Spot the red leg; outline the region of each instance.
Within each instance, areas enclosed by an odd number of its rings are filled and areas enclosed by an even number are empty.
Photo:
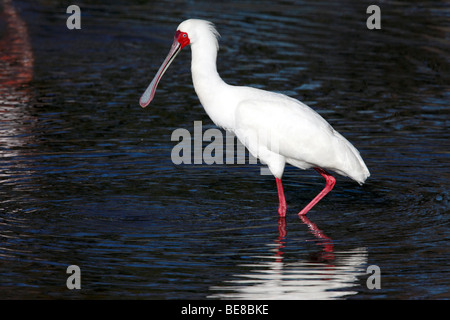
[[[322,191],[302,210],[299,213],[299,215],[304,215],[315,205],[327,194],[332,190],[336,182],[336,179],[331,175],[324,170],[320,168],[313,168],[326,179],[326,185]]]
[[[278,212],[280,217],[285,217],[286,215],[286,211],[287,207],[283,188],[281,179],[276,178],[277,187],[279,200],[279,207]]]

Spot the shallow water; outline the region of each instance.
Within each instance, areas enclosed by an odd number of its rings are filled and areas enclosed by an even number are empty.
[[[439,1],[381,3],[382,30],[368,30],[366,8],[372,3],[364,1],[244,1],[225,3],[218,1],[164,1],[82,2],[82,30],[67,30],[65,8],[57,1],[4,1],[0,18],[0,164],[0,298],[13,298],[286,299],[449,299],[449,114],[449,5]],[[194,134],[194,121],[202,121],[204,131],[214,127],[195,96],[190,75],[190,50],[186,48],[176,59],[160,84],[154,103],[142,110],[137,102],[170,48],[175,29],[181,21],[192,16],[213,21],[222,35],[218,63],[219,74],[230,84],[248,85],[288,94],[312,106],[359,149],[372,175],[363,187],[339,175],[334,190],[302,220],[295,214],[323,188],[323,179],[315,172],[287,167],[283,178],[288,205],[287,221],[278,221],[276,184],[272,176],[260,174],[261,164],[174,165],[170,155],[177,142],[170,139],[173,131],[182,127]],[[79,265],[81,272],[81,290],[69,290],[66,285],[68,265]],[[371,264],[381,268],[381,289],[369,289],[367,269]]]

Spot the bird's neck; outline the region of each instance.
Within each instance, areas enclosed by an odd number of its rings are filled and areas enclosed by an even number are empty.
[[[198,43],[191,45],[192,51],[192,75],[194,87],[199,99],[207,114],[216,125],[225,129],[233,131],[235,126],[234,111],[237,105],[233,94],[232,86],[225,83],[218,74],[216,63],[218,49],[213,41],[205,41],[205,43]]]
[[[205,109],[208,109],[216,105],[217,99],[217,95],[226,85],[218,73],[216,64],[217,56],[217,47],[212,43],[197,43],[191,46],[192,52],[192,62],[191,69],[194,88],[201,102]]]

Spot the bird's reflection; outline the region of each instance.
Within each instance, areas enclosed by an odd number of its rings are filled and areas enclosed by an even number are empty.
[[[300,220],[308,227],[310,231],[316,238],[318,240],[317,244],[323,247],[322,252],[316,256],[316,261],[325,261],[330,262],[334,260],[333,245],[332,239],[325,235],[322,230],[319,229],[316,224],[312,222],[304,215],[299,215]],[[276,255],[281,257],[283,253],[281,248],[284,248],[284,240],[287,235],[286,226],[286,217],[279,217],[278,222],[279,238],[275,241],[279,243],[279,251]]]
[[[335,252],[332,240],[314,223],[305,216],[299,216],[301,222],[307,226],[310,232],[315,238],[316,243],[320,247],[320,251],[311,258],[292,261],[292,256],[285,258],[285,251],[289,244],[288,233],[286,227],[286,218],[278,218],[278,236],[274,243],[267,245],[272,254],[261,257],[261,255],[255,256],[255,263],[241,265],[244,273],[232,275],[230,280],[225,280],[223,285],[212,287],[211,291],[215,292],[209,298],[230,299],[338,299],[358,293],[353,289],[357,284],[357,278],[365,273],[364,266],[367,261],[367,248],[356,248],[346,251]]]
[[[276,253],[277,258],[276,262],[281,262],[282,260],[283,252],[284,254],[283,249],[285,246],[285,238],[287,234],[286,229],[286,221],[285,217],[279,217],[278,222],[278,226],[279,236],[277,240],[275,241],[278,245],[278,247]]]

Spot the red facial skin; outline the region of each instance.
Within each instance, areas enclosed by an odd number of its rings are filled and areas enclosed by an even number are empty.
[[[182,49],[186,46],[190,44],[190,40],[187,33],[186,32],[182,32],[178,30],[175,34],[175,38],[180,44]]]

